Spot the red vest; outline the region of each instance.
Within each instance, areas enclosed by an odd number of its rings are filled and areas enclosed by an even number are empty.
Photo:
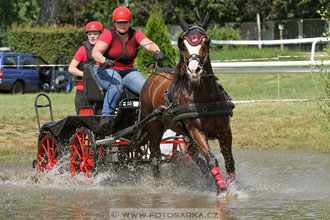
[[[129,37],[127,42],[126,43],[122,41],[116,30],[114,26],[111,26],[109,29],[112,35],[112,40],[111,44],[105,54],[106,57],[112,60],[115,60],[125,65],[128,65],[132,63],[137,56],[138,52],[139,45],[138,44],[135,37],[136,32],[133,28],[129,28]]]

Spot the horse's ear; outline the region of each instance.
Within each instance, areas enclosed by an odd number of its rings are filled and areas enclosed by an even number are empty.
[[[208,27],[208,23],[210,18],[208,11],[204,18],[202,24],[202,28],[206,31]]]
[[[187,22],[183,19],[183,18],[179,13],[179,17],[178,15],[180,25],[183,30],[187,30],[189,26]]]

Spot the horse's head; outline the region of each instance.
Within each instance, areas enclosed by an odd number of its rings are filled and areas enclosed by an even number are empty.
[[[205,68],[205,64],[209,61],[209,53],[210,39],[206,33],[207,27],[207,23],[209,19],[209,14],[207,13],[203,21],[202,25],[195,24],[189,25],[180,15],[179,18],[180,24],[183,30],[181,35],[178,40],[178,46],[180,50],[180,58],[181,68],[184,68],[180,72],[181,76],[186,73],[192,82],[199,82],[203,74],[207,73]]]

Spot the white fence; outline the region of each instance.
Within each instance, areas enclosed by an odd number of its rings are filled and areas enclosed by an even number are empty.
[[[291,66],[313,66],[326,65],[330,65],[330,61],[314,61],[315,53],[315,48],[317,43],[322,42],[326,42],[330,41],[330,38],[304,38],[302,39],[298,39],[276,40],[263,40],[259,41],[255,40],[212,40],[211,42],[212,44],[241,45],[273,45],[296,44],[301,44],[310,43],[312,44],[311,51],[311,57],[310,61],[288,61],[266,62],[224,62],[212,63],[212,67],[218,68],[237,67],[268,67]],[[178,43],[172,40],[172,45],[176,45]]]

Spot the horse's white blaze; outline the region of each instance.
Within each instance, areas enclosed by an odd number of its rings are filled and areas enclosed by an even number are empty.
[[[200,44],[195,46],[190,45],[185,39],[184,42],[184,43],[190,54],[196,54],[198,55],[199,53],[199,49],[200,51],[201,46]]]
[[[190,75],[191,79],[194,80],[199,78],[199,73],[203,72],[202,71],[202,69],[198,61],[196,60],[190,60],[192,61],[188,61],[187,71]],[[185,39],[184,42],[184,43],[190,55],[195,54],[199,55],[199,51],[201,47],[201,45],[199,45],[193,46],[189,44]],[[199,66],[199,70],[197,73],[198,68]]]

